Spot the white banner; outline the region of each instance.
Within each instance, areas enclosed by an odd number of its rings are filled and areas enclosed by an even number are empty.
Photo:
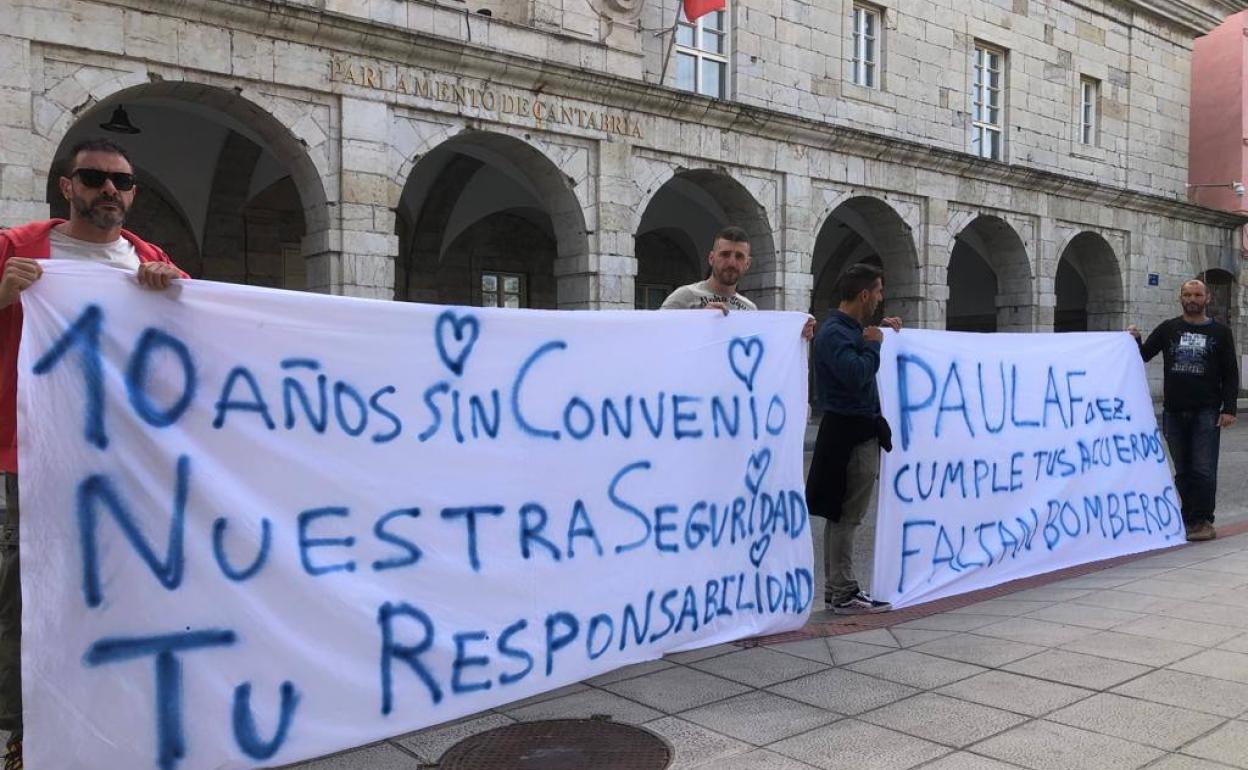
[[[878,379],[883,413],[892,425],[894,449],[882,458],[873,591],[897,606],[916,604],[1078,564],[1183,543],[1184,527],[1138,348],[1127,333],[979,334],[907,330],[886,336]]]
[[[802,313],[562,312],[439,307],[333,297],[192,281],[163,292],[140,290],[131,275],[92,265],[47,263],[44,278],[25,294],[19,401],[24,613],[23,661],[27,766],[33,770],[75,767],[198,770],[281,765],[439,723],[668,653],[802,626],[812,599],[812,552],[801,476],[807,393]]]

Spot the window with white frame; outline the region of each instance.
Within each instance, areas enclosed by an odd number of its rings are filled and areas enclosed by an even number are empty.
[[[520,274],[493,272],[481,272],[481,306],[489,307],[521,308],[526,306],[524,291],[524,276]]]
[[[853,83],[870,88],[878,88],[879,35],[881,14],[880,9],[856,3],[853,7],[852,25],[851,67]]]
[[[971,152],[982,158],[1002,160],[1004,115],[1003,106],[1003,85],[1006,51],[976,43],[974,50],[973,80],[972,85],[973,117],[971,144]]]
[[[728,9],[707,13],[691,23],[686,19],[682,7],[676,33],[676,83],[678,88],[716,98],[725,98],[727,90],[729,43],[727,26],[728,20]]]
[[[1093,146],[1098,145],[1099,101],[1099,80],[1084,76],[1080,80],[1079,105],[1079,142],[1084,145]]]

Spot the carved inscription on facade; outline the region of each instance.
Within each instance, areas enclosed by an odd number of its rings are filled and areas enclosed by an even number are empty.
[[[363,61],[345,57],[332,57],[330,81],[414,96],[483,112],[531,119],[540,125],[558,125],[634,138],[643,138],[640,119],[635,115],[603,108],[589,109],[566,103],[556,96],[512,89],[497,89],[488,84],[468,85],[444,78],[436,74],[391,64]]]

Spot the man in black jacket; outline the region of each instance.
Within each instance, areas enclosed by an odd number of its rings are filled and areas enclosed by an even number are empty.
[[[864,518],[879,471],[881,445],[890,450],[888,427],[881,415],[876,379],[883,333],[878,326],[867,326],[883,299],[883,272],[870,264],[855,264],[842,275],[838,283],[841,301],[815,335],[813,361],[816,377],[817,406],[823,413],[806,488],[809,513],[827,519],[824,538],[824,556],[826,571],[825,604],[837,614],[864,614],[891,610],[890,604],[874,599],[861,590],[854,573],[853,552],[856,531]],[[884,318],[882,323],[900,331],[902,323],[899,318]]]
[[[1164,364],[1162,429],[1175,470],[1175,482],[1181,501],[1187,541],[1214,540],[1216,532],[1213,526],[1219,450],[1220,429],[1235,423],[1239,385],[1238,366],[1232,333],[1229,328],[1207,317],[1208,293],[1205,284],[1198,280],[1189,280],[1180,287],[1183,315],[1161,323],[1140,346],[1141,354],[1146,362],[1162,352]],[[1139,343],[1141,334],[1136,326],[1127,328]]]

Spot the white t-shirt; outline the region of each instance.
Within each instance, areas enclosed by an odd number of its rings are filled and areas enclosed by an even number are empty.
[[[669,295],[661,305],[661,309],[696,309],[705,308],[710,302],[720,302],[735,310],[756,310],[757,306],[749,299],[738,293],[730,295],[723,295],[716,292],[711,289],[708,281],[704,280],[697,283],[686,285],[678,288]]]
[[[133,271],[138,269],[140,261],[134,246],[127,240],[121,237],[109,243],[99,243],[80,240],[69,236],[54,229],[49,232],[50,252],[50,259],[68,259],[93,261]]]

